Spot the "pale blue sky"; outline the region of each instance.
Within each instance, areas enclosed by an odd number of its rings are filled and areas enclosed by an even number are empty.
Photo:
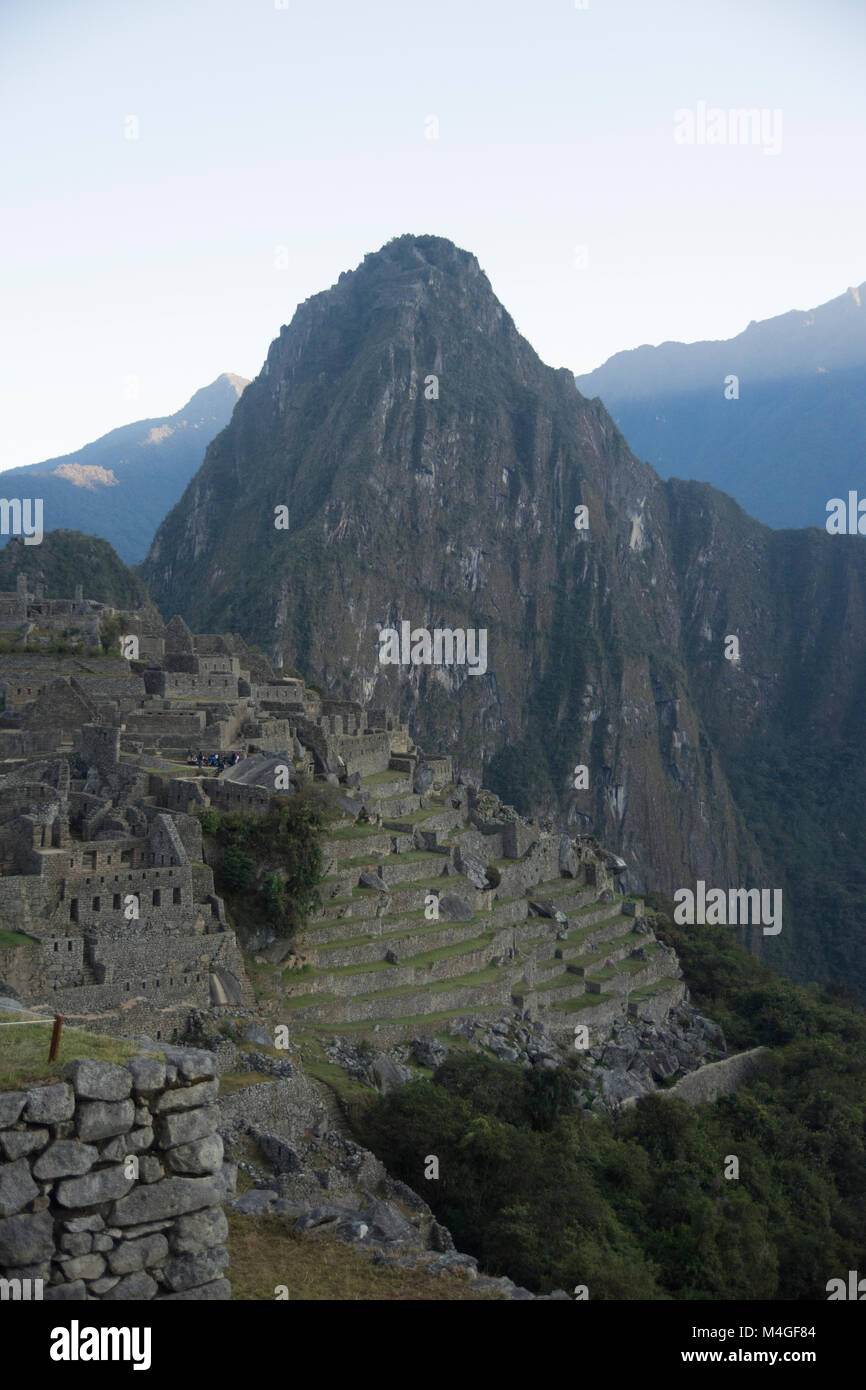
[[[570,0],[289,0],[284,10],[268,0],[3,0],[0,4],[2,335],[0,342],[0,469],[66,452],[129,420],[169,413],[224,370],[255,376],[272,339],[297,306],[395,235],[410,232],[444,235],[476,253],[496,292],[545,361],[580,372],[640,342],[730,337],[753,319],[819,304],[866,279],[863,192],[866,8],[861,0],[594,0],[582,11]],[[684,147],[674,142],[674,111],[700,103],[782,109],[783,147],[775,157],[754,146]],[[128,115],[141,123],[137,141],[123,137]],[[429,116],[439,118],[439,140],[424,138]],[[586,269],[574,265],[578,245],[589,248]],[[277,247],[286,247],[287,268],[275,268]]]

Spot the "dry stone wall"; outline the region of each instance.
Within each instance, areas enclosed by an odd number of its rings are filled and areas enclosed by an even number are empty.
[[[83,1059],[69,1064],[66,1081],[0,1094],[0,1279],[41,1281],[44,1300],[228,1300],[232,1294],[225,1272],[227,1221],[221,1205],[229,1189],[231,1168],[224,1166],[213,1056],[207,1052],[166,1048],[164,1061],[157,1055],[133,1057],[123,1065]]]

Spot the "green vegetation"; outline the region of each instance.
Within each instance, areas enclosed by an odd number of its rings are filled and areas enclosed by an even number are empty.
[[[431,1081],[420,1080],[382,1097],[358,1117],[359,1137],[384,1160],[394,1175],[417,1187],[429,1152],[440,1157],[440,1181],[424,1185],[425,1194],[462,1249],[474,1254],[491,1274],[505,1274],[539,1293],[586,1283],[591,1299],[764,1300],[824,1299],[827,1280],[857,1266],[866,1243],[866,1100],[861,1082],[866,1064],[866,1014],[841,992],[796,985],[777,975],[738,945],[727,928],[676,928],[668,921],[657,929],[678,952],[696,1005],[724,1026],[731,1052],[764,1044],[772,1049],[749,1084],[711,1105],[692,1106],[657,1095],[644,1096],[634,1108],[611,1116],[588,1116],[573,1107],[582,1082],[578,1058],[558,1073],[535,1073],[468,1054],[452,1055]],[[727,1155],[739,1158],[739,1180],[724,1178]]]
[[[82,583],[84,597],[121,609],[131,610],[149,607],[150,601],[144,583],[120,559],[107,540],[71,530],[47,531],[39,547],[26,546],[20,536],[12,536],[0,554],[0,591],[15,590],[18,571],[26,574],[31,586],[37,581],[44,583],[46,598],[72,598],[77,584]]]
[[[85,1058],[121,1063],[141,1050],[136,1043],[68,1027],[62,1029],[57,1059],[53,1062],[47,1061],[52,1032],[53,1018],[26,1023],[27,1013],[0,1013],[0,1091],[24,1088],[62,1078],[64,1068],[70,1061]]]
[[[234,1300],[274,1301],[277,1288],[285,1289],[289,1302],[325,1300],[422,1301],[486,1300],[497,1299],[499,1295],[473,1291],[471,1283],[457,1274],[432,1275],[420,1270],[406,1270],[374,1265],[365,1251],[353,1249],[334,1237],[315,1233],[294,1233],[291,1220],[270,1215],[254,1217],[228,1212],[231,1287]]]
[[[0,928],[0,949],[4,948],[40,945],[37,940],[26,935],[18,932]]]
[[[204,834],[215,839],[225,850],[221,863],[214,868],[218,891],[224,894],[234,920],[241,926],[252,925],[264,914],[280,935],[289,935],[302,925],[310,911],[321,905],[318,890],[322,865],[321,831],[337,814],[333,787],[304,782],[293,795],[273,800],[266,816],[256,816],[210,809],[198,813]]]

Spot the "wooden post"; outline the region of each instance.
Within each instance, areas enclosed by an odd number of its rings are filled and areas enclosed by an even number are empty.
[[[52,1062],[56,1060],[62,1028],[63,1017],[58,1014],[55,1017],[51,1040],[48,1060]]]

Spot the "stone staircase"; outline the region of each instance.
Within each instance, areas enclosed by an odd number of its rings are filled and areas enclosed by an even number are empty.
[[[541,1020],[552,1035],[571,1035],[580,1022],[606,1034],[614,1020],[643,1009],[641,1016],[662,1017],[684,994],[675,954],[657,942],[643,918],[643,903],[612,892],[610,875],[597,862],[556,878],[531,875],[532,856],[549,865],[551,846],[534,846],[519,859],[495,859],[501,883],[479,888],[459,867],[468,856],[478,861],[481,848],[502,849],[496,834],[483,839],[463,808],[452,805],[448,790],[423,797],[413,792],[411,779],[394,767],[362,781],[368,823],[347,820],[333,827],[323,846],[326,873],[320,889],[323,907],[294,946],[305,968],[282,970],[280,1007],[298,1035],[376,1035],[378,1042],[390,1044],[421,1033],[444,1033],[455,1019],[514,1008]],[[512,880],[531,880],[515,895]],[[539,840],[559,841],[539,831]]]

